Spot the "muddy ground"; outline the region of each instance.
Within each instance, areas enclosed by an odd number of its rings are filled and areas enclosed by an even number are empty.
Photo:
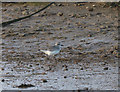
[[[27,19],[14,23],[2,28],[2,53],[1,72],[2,70],[1,78],[1,82],[3,90],[7,89],[8,90],[18,89],[20,90],[24,89],[25,90],[68,90],[66,89],[73,90],[71,89],[78,90],[117,90],[118,88],[118,32],[117,28],[118,24],[118,12],[116,7],[108,7],[103,4],[105,3],[57,3],[57,5],[54,4],[45,10]],[[46,5],[45,3],[43,4],[37,5],[25,3],[13,4],[9,3],[9,4],[2,3],[2,20],[3,22],[24,16],[28,15],[38,10]],[[49,46],[55,44],[53,43],[60,42],[64,45],[60,53],[54,57],[46,55],[38,50],[45,49]]]

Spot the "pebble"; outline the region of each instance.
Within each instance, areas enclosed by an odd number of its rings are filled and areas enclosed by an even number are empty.
[[[65,49],[71,50],[72,48],[73,47],[68,47]]]
[[[114,40],[119,40],[119,38],[117,37],[115,37]]]
[[[21,37],[23,37],[27,34],[23,33],[20,33],[19,36]]]
[[[34,85],[30,84],[22,84],[16,87],[21,88],[25,88],[32,87],[36,87]]]
[[[83,70],[83,68],[79,69],[82,70]]]
[[[104,70],[108,70],[108,67],[105,67]]]
[[[66,69],[65,67],[63,71],[68,71],[67,67]]]
[[[86,88],[85,86],[84,90],[88,90],[87,86]]]
[[[72,17],[76,17],[76,14],[73,13],[68,16]]]
[[[60,3],[60,4],[57,5],[59,6],[64,6],[64,5]]]
[[[40,65],[38,62],[36,65]]]
[[[82,55],[84,53],[79,52],[78,55]]]
[[[29,11],[27,10],[26,10],[21,13],[24,15],[29,15]]]
[[[108,55],[104,54],[100,56],[103,58],[104,57],[108,57],[106,56]]]
[[[88,34],[88,37],[92,37],[92,35],[90,34]]]
[[[67,76],[64,76],[64,78],[67,78]]]
[[[76,6],[83,6],[85,4],[75,3],[77,4],[73,4]]]
[[[89,7],[86,7],[87,10]]]
[[[113,52],[114,55],[117,55],[118,53],[117,49],[116,51],[115,49]]]
[[[41,74],[41,75],[45,75],[48,74],[44,72],[42,73]]]
[[[98,13],[95,15],[102,15],[102,13]]]
[[[12,35],[8,34],[3,34],[2,37],[3,39]]]
[[[118,50],[118,45],[115,45],[114,48],[116,50]]]
[[[4,12],[8,10],[6,9],[1,10],[4,11]]]
[[[69,66],[66,65],[61,66],[67,68]]]
[[[96,7],[96,5],[91,5],[94,7]]]
[[[1,68],[1,70],[4,70],[4,68]]]
[[[52,70],[52,68],[50,67],[46,67],[45,70],[48,71]]]
[[[93,11],[93,8],[88,8],[88,11]]]
[[[103,26],[100,26],[101,29],[105,29],[107,27]]]
[[[32,65],[29,66],[32,67]]]
[[[4,82],[6,80],[3,79],[0,81]]]
[[[80,40],[80,42],[85,42],[85,40]]]
[[[112,54],[114,50],[114,48],[113,47],[108,51]]]
[[[63,13],[62,12],[58,12],[57,15],[58,16],[63,16]]]
[[[46,83],[48,81],[45,79],[40,79],[44,82],[42,83]]]

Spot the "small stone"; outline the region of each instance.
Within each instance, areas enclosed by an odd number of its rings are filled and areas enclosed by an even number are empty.
[[[60,12],[59,13],[58,11],[57,16],[62,16],[64,14]]]
[[[68,15],[71,17],[76,17],[76,14],[73,13],[73,14]]]
[[[40,74],[45,75],[48,74],[44,72]]]
[[[83,68],[79,69],[82,70],[83,70]]]
[[[3,79],[0,81],[4,82],[6,80]]]
[[[118,54],[117,50],[114,50],[113,53],[114,55]]]
[[[68,50],[72,50],[74,48],[70,47],[67,47]]]
[[[12,35],[8,34],[5,34],[3,35],[2,36],[3,39]]]
[[[106,56],[108,55],[104,54],[100,56],[103,58],[104,57],[108,57]]]
[[[21,13],[24,15],[29,15],[29,14],[28,10],[26,10]]]
[[[102,32],[102,34],[106,34],[106,32]]]
[[[86,44],[90,44],[90,42],[86,42]]]
[[[67,68],[69,66],[66,65],[61,66]]]
[[[88,37],[92,37],[92,35],[90,34],[88,34]]]
[[[48,32],[49,35],[54,33],[52,33],[52,32]]]
[[[85,40],[80,40],[80,42],[85,42]]]
[[[32,67],[32,65],[29,66]]]
[[[39,65],[39,63],[35,64],[38,65]]]
[[[66,69],[65,67],[64,71],[68,71],[67,67]]]
[[[85,86],[84,90],[88,90],[87,86],[86,88]]]
[[[118,45],[115,45],[114,48],[116,50],[118,50]]]
[[[117,37],[115,37],[114,40],[119,40],[119,38]]]
[[[82,79],[80,77],[76,76],[75,75],[75,79]]]
[[[18,35],[20,35],[20,37],[23,37],[27,34],[22,33]]]
[[[42,83],[46,83],[48,81],[45,79],[40,79],[44,82]]]
[[[82,4],[78,3],[77,6],[83,6],[85,4]]]
[[[108,70],[108,67],[105,67],[104,70]]]
[[[89,7],[86,7],[87,10]]]
[[[42,65],[41,68],[44,68]]]
[[[75,40],[73,37],[71,40]]]
[[[96,7],[96,5],[91,5],[94,7]]]
[[[59,6],[64,6],[64,5],[60,3],[60,4],[57,5]]]
[[[52,70],[52,68],[50,67],[46,67],[45,70],[48,71]]]
[[[102,13],[98,13],[95,15],[102,15]]]
[[[101,29],[105,29],[107,27],[103,26],[100,26]]]
[[[93,8],[88,8],[89,11],[93,11]]]
[[[2,11],[7,11],[7,9],[3,9]]]
[[[84,53],[79,52],[78,55],[82,55]]]
[[[112,54],[114,52],[114,48],[113,47],[108,51]]]
[[[64,76],[64,78],[67,78],[67,76]]]
[[[1,68],[1,70],[4,70],[4,68]]]

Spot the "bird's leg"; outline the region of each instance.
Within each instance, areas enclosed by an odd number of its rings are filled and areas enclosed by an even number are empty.
[[[55,59],[56,60],[55,56],[53,56],[55,62],[56,62]]]
[[[48,55],[45,59],[46,62],[48,59]]]
[[[53,61],[54,60],[54,56],[51,56],[51,60]]]
[[[55,64],[59,63],[57,61],[57,60],[56,56],[58,55],[56,55],[54,56]]]

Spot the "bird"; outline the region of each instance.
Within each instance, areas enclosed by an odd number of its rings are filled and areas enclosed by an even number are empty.
[[[60,42],[56,42],[58,43],[55,43],[55,45],[50,47],[46,50],[41,50],[39,51],[43,52],[49,56],[53,56],[59,53],[61,49],[61,46],[63,46]]]

